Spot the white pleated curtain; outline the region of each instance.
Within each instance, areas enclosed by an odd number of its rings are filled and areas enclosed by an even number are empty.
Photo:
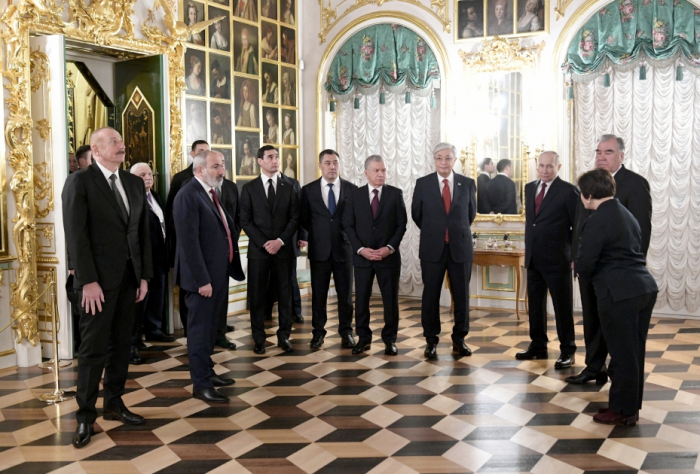
[[[410,104],[405,102],[405,92],[385,92],[385,104],[379,104],[380,90],[359,96],[360,108],[355,110],[353,100],[338,103],[337,128],[338,150],[341,157],[341,176],[359,186],[365,185],[364,162],[369,155],[378,154],[384,158],[387,170],[387,184],[402,189],[408,215],[408,228],[401,244],[402,264],[400,294],[408,296],[419,296],[423,293],[420,265],[418,257],[419,231],[411,217],[411,203],[416,179],[434,171],[432,149],[439,142],[440,130],[439,92],[435,90],[438,106],[431,110],[431,98],[412,93]]]
[[[597,139],[602,134],[612,133],[624,139],[626,149],[623,165],[645,177],[650,183],[653,206],[652,233],[647,265],[656,280],[660,290],[656,308],[667,306],[676,311],[695,312],[700,306],[700,158],[700,78],[686,71],[682,81],[676,81],[676,64],[656,65],[650,61],[647,70],[646,80],[639,80],[639,68],[624,70],[612,69],[610,87],[605,87],[602,75],[587,83],[575,83],[575,163],[577,175],[594,168]]]

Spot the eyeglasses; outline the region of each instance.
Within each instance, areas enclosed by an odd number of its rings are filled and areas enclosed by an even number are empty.
[[[435,161],[442,162],[446,162],[448,163],[454,160],[454,158],[452,157],[437,157],[436,156]]]

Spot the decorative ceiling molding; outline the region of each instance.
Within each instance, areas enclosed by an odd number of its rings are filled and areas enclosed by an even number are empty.
[[[557,0],[557,7],[555,8],[556,16],[556,20],[560,20],[559,19],[565,16],[565,12],[568,7],[573,1],[574,0]]]
[[[321,10],[321,22],[319,35],[320,45],[325,42],[328,34],[345,16],[365,6],[372,5],[379,7],[391,2],[401,2],[410,4],[419,7],[432,15],[442,24],[445,33],[450,33],[451,29],[451,22],[448,12],[448,0],[356,0],[339,13],[341,6],[348,0],[318,0]]]
[[[492,39],[484,41],[482,49],[475,53],[468,53],[460,49],[458,53],[462,60],[465,68],[478,72],[511,71],[515,71],[533,68],[536,66],[540,53],[545,46],[544,40],[535,46],[526,47],[522,47],[518,39],[508,39],[497,36]]]

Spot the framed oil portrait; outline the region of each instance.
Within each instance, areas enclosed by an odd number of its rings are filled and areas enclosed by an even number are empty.
[[[281,61],[289,64],[296,65],[296,55],[295,36],[295,32],[293,29],[285,27],[281,27],[280,56]]]
[[[231,104],[214,103],[210,103],[210,113],[211,145],[230,144],[232,143],[231,110]]]
[[[259,133],[253,132],[238,132],[236,135],[235,151],[236,155],[236,176],[243,176],[254,177],[260,174],[260,169],[257,160],[257,152],[260,147],[260,140]]]
[[[278,16],[278,0],[262,0],[261,13],[262,17],[268,18],[273,20],[277,20]]]
[[[235,63],[234,70],[239,73],[243,73],[257,76],[259,74],[258,33],[258,28],[241,22],[234,21],[234,29],[235,33],[234,44],[234,53]]]
[[[296,25],[295,20],[295,0],[280,0],[280,6],[281,10],[280,17],[280,21],[288,24],[293,26]]]
[[[261,59],[277,61],[279,57],[279,45],[277,28],[276,24],[263,21],[261,25],[262,36],[260,50]]]
[[[280,104],[284,106],[290,106],[294,107],[297,105],[296,96],[296,70],[288,67],[281,67],[281,75]]]
[[[297,134],[296,111],[290,110],[282,110],[282,128],[281,143],[284,145],[297,145]]]
[[[185,55],[185,71],[186,95],[205,96],[206,94],[206,52],[190,48],[187,48]]]
[[[291,178],[298,179],[299,174],[298,169],[297,150],[288,148],[280,148],[280,166],[284,175]]]
[[[233,180],[234,172],[232,158],[233,154],[231,148],[219,148],[213,147],[211,151],[216,151],[220,152],[224,156],[225,176],[228,180]]]
[[[140,87],[136,87],[125,109],[122,114],[122,133],[123,139],[126,149],[126,154],[128,161],[126,163],[127,168],[137,163],[143,162],[155,169],[156,165],[155,128],[155,114],[153,109],[139,88]]]
[[[513,18],[513,0],[487,0],[487,14],[488,18],[487,27],[487,36],[504,35],[509,35],[514,33]]]
[[[190,26],[205,20],[205,7],[203,3],[190,0],[184,1],[183,20],[186,25]],[[200,31],[202,32],[188,34],[186,41],[191,44],[201,46],[205,46],[205,31]]]
[[[544,0],[518,0],[518,20],[516,25],[517,33],[529,33],[541,31],[544,31],[545,27],[544,14],[545,16]]]
[[[457,2],[457,12],[456,17],[458,18],[457,33],[457,39],[483,38],[485,33],[484,22],[484,4],[483,0],[462,0]]]
[[[275,145],[280,143],[279,124],[279,109],[270,107],[263,107],[263,115],[264,119],[263,126],[263,144],[271,144]]]
[[[216,50],[225,51],[230,51],[230,15],[228,11],[211,6],[210,6],[208,11],[209,19],[213,19],[222,16],[225,18],[215,22],[213,25],[209,26],[209,47]]]
[[[234,83],[235,87],[236,123],[236,128],[260,128],[260,123],[258,113],[258,108],[259,86],[257,80],[243,77],[235,77]]]
[[[278,67],[276,64],[262,63],[262,102],[269,104],[279,104],[279,78]]]
[[[211,4],[212,3],[215,4],[220,5],[223,7],[228,7],[229,5],[229,0],[209,0]]]
[[[258,17],[257,0],[234,0],[234,5],[235,7],[234,12],[235,16],[239,17],[252,22],[258,22]]]
[[[231,86],[230,57],[228,56],[221,55],[210,53],[209,58],[209,72],[210,78],[209,97],[219,99],[231,99]]]
[[[206,124],[207,120],[206,107],[206,102],[198,100],[186,99],[185,122],[185,134],[187,143],[190,144],[197,140],[206,140],[207,134],[207,128]]]
[[[237,177],[235,181],[238,189],[239,197],[241,195],[243,187],[244,186],[249,183],[253,179],[241,179]]]

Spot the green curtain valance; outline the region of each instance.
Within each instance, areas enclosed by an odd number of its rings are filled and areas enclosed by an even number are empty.
[[[564,70],[580,75],[593,73],[603,65],[606,59],[620,65],[631,63],[638,59],[642,53],[654,60],[668,60],[678,55],[687,66],[700,67],[700,10],[686,0],[617,0],[600,9],[579,31],[570,45],[566,61],[562,66]]]
[[[412,30],[396,24],[378,24],[364,29],[355,34],[342,45],[332,61],[325,85],[326,90],[337,96],[349,94],[358,85],[362,88],[372,88],[382,83],[389,87],[406,85],[419,91],[430,88],[433,80],[440,79],[440,75],[437,60],[433,52],[424,40]]]

